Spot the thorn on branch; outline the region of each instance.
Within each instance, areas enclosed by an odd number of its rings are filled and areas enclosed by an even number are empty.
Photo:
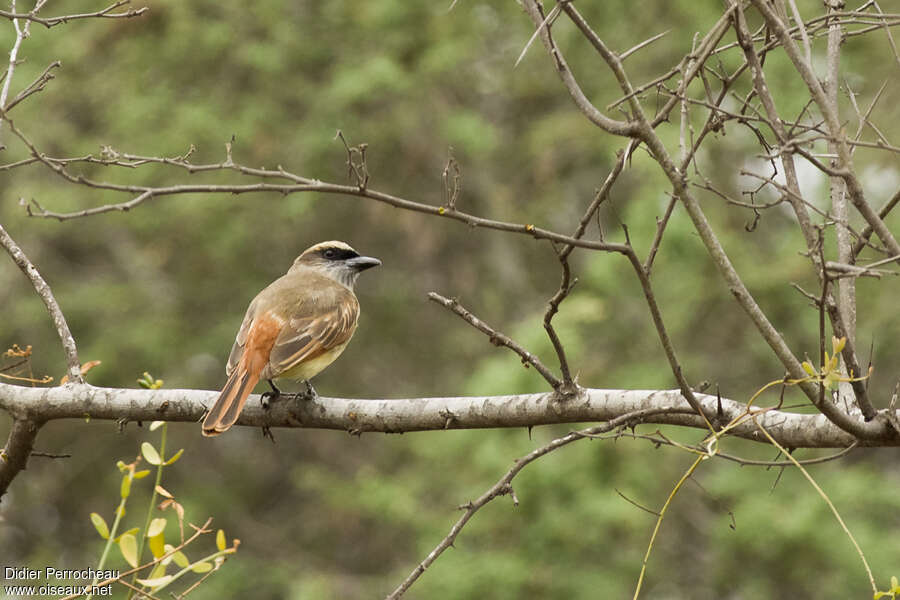
[[[455,414],[448,409],[439,410],[439,415],[445,419],[444,430],[450,429],[458,420]]]

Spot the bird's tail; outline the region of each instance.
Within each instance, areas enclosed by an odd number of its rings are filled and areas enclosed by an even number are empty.
[[[202,435],[207,437],[216,436],[228,430],[236,421],[249,395],[259,381],[259,371],[255,375],[246,369],[242,369],[239,364],[229,378],[213,406],[208,413],[202,424]]]

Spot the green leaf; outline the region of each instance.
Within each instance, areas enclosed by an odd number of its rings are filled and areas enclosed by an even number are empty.
[[[162,462],[160,457],[156,449],[148,442],[143,442],[141,446],[142,454],[149,464],[154,465],[158,465]]]
[[[121,460],[118,460],[116,464],[117,468],[123,473],[128,470],[128,465]]]
[[[154,431],[160,427],[161,426],[165,424],[165,421],[153,421],[149,427],[149,431]]]
[[[225,550],[226,546],[226,542],[225,533],[223,529],[219,529],[216,536],[216,545],[219,551]]]
[[[91,521],[98,532],[103,539],[109,539],[109,530],[107,524],[101,515],[95,512],[90,514]]]
[[[210,571],[214,567],[208,562],[202,561],[195,564],[191,566],[191,570],[196,573],[205,573]]]
[[[119,548],[126,562],[133,567],[138,567],[137,556],[137,544],[135,536],[131,534],[123,534],[119,540]]]
[[[164,463],[166,465],[170,465],[177,461],[180,458],[184,451],[183,447],[177,451],[173,456]]]
[[[150,470],[145,469],[135,472],[133,476],[134,479],[141,479],[145,477],[150,474]]]
[[[131,485],[131,481],[132,477],[129,475],[125,475],[122,480],[120,491],[121,498],[125,499],[130,495]]]
[[[816,374],[815,370],[812,364],[808,361],[803,361],[802,366],[805,371],[811,376],[815,376]]]

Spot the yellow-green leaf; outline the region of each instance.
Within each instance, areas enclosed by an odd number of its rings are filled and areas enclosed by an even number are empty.
[[[156,449],[148,442],[143,442],[141,446],[142,454],[149,464],[154,465],[158,465],[162,462],[160,457]]]
[[[838,338],[833,336],[832,341],[833,352],[836,354],[842,352],[845,346],[847,340],[846,337]]]
[[[157,578],[139,579],[141,578],[135,580],[140,584],[146,586],[154,590],[166,585],[173,579],[173,575],[168,575],[161,577]]]
[[[160,562],[153,568],[148,577],[150,579],[156,579],[165,576],[166,569],[166,565]]]
[[[221,551],[226,548],[226,542],[225,533],[223,529],[219,529],[216,536],[216,544],[217,548]]]
[[[127,535],[131,535],[136,537],[139,531],[140,531],[138,527],[134,527],[122,532],[116,537],[112,540],[116,543],[118,543],[122,536]]]
[[[808,361],[803,361],[802,366],[803,368],[809,375],[814,376],[816,375],[816,372],[812,364]]]
[[[149,431],[154,431],[160,427],[161,426],[165,424],[165,421],[153,421],[149,427]]]
[[[119,548],[127,563],[133,567],[138,567],[137,558],[137,543],[133,534],[123,534],[119,540]]]
[[[167,523],[167,518],[154,518],[150,523],[146,535],[149,537],[154,537],[158,535],[163,532]]]
[[[211,570],[214,567],[208,562],[203,561],[194,564],[191,566],[191,570],[196,573],[205,573]]]
[[[184,568],[188,566],[190,562],[186,555],[181,551],[176,551],[172,556],[175,563],[178,567]]]
[[[104,539],[109,539],[109,530],[107,524],[101,515],[95,512],[90,514],[91,521],[100,535]]]
[[[117,468],[121,471],[119,472],[124,472],[128,469],[128,465],[121,460],[118,460],[116,464]]]
[[[125,475],[122,480],[120,491],[121,498],[125,499],[130,495],[131,485],[131,479],[132,479],[130,475]]]
[[[164,553],[169,555],[164,559],[162,560],[160,564],[167,565],[172,562],[173,558],[172,554],[168,554],[174,550],[174,546],[168,543],[164,543]]]
[[[134,479],[141,479],[145,477],[150,474],[150,470],[145,469],[135,472],[133,476]]]
[[[166,465],[170,465],[177,461],[180,458],[184,451],[183,447],[177,451],[173,456],[164,463]]]

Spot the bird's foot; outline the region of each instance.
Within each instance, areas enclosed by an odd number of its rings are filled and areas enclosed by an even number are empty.
[[[308,380],[304,382],[306,387],[306,392],[303,396],[303,399],[309,401],[316,400],[318,399],[318,395],[316,391]]]
[[[261,405],[264,410],[268,410],[273,402],[277,401],[281,394],[281,392],[270,379],[268,382],[271,388],[271,391],[264,392],[260,397],[260,401]]]

